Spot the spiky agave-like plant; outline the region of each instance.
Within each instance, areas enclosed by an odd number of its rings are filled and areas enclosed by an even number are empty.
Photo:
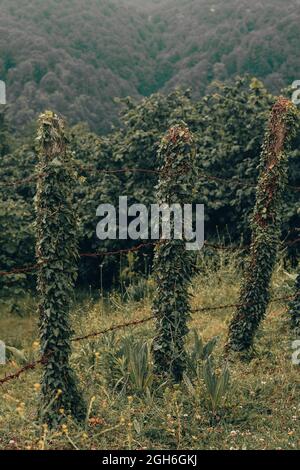
[[[244,274],[238,307],[229,327],[229,336],[226,349],[236,351],[246,351],[253,345],[253,340],[260,323],[265,315],[269,300],[271,276],[275,265],[281,230],[281,204],[287,181],[288,161],[288,152],[292,139],[295,135],[296,125],[299,116],[296,107],[287,99],[280,97],[273,107],[271,113],[262,150],[260,165],[260,173],[256,195],[256,202],[252,222],[252,239],[249,260]]]
[[[74,373],[69,364],[71,349],[70,341],[71,331],[69,320],[69,313],[73,290],[77,274],[78,251],[77,244],[77,223],[72,204],[72,192],[76,180],[72,165],[71,156],[67,148],[67,138],[63,121],[53,112],[48,111],[39,116],[39,126],[37,139],[39,148],[38,178],[36,200],[36,231],[37,241],[36,250],[39,267],[37,286],[39,297],[40,332],[41,352],[44,359],[44,366],[41,387],[41,399],[40,418],[51,426],[55,426],[61,422],[63,415],[59,410],[63,409],[78,420],[85,419],[85,404],[78,388]]]

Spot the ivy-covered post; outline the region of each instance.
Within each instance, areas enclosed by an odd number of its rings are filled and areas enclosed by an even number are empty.
[[[37,243],[36,250],[39,267],[37,286],[39,298],[40,334],[41,350],[42,356],[45,360],[41,386],[41,398],[40,416],[43,421],[51,426],[56,426],[61,422],[63,415],[60,411],[64,409],[66,414],[70,414],[78,420],[82,420],[86,417],[84,401],[78,389],[75,376],[69,364],[71,349],[70,341],[71,331],[69,320],[69,313],[73,290],[77,274],[78,253],[77,242],[77,223],[72,204],[72,193],[76,179],[72,166],[72,160],[71,155],[67,148],[67,139],[63,121],[53,112],[47,111],[39,117],[39,126],[37,139],[39,147],[39,161],[37,169],[39,176],[37,185],[36,204],[36,229]]]
[[[289,308],[289,312],[291,320],[291,327],[293,332],[298,336],[300,335],[300,275],[299,273],[296,279],[295,288],[294,298],[291,302]]]
[[[184,372],[186,359],[185,350],[185,338],[188,332],[187,322],[190,314],[189,294],[188,289],[191,281],[192,263],[192,253],[186,249],[186,243],[184,239],[174,239],[174,217],[171,217],[171,238],[167,240],[160,239],[160,242],[156,245],[153,269],[157,285],[153,306],[153,312],[156,319],[156,335],[153,346],[155,370],[158,375],[172,378],[176,382],[180,381]],[[183,204],[188,204],[192,199],[192,195],[195,184],[195,160],[195,153],[193,149],[193,138],[186,125],[183,123],[173,126],[162,140],[159,151],[159,158],[163,164],[157,189],[157,200],[159,205],[166,204],[170,207],[174,204],[179,204],[183,209]]]
[[[277,252],[280,241],[281,211],[283,194],[286,186],[288,166],[288,152],[291,141],[295,134],[296,124],[298,117],[296,107],[287,99],[280,97],[274,105],[272,109],[261,154],[260,167],[260,173],[256,195],[256,203],[252,220],[252,239],[249,259],[246,268],[242,284],[238,307],[229,327],[229,336],[226,349],[239,352],[248,350],[252,346],[255,334],[265,315],[269,300],[271,278],[276,261]]]

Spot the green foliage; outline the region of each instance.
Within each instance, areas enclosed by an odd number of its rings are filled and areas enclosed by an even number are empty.
[[[214,363],[212,353],[217,341],[217,337],[212,338],[204,347],[201,337],[199,337],[197,331],[194,329],[194,344],[191,352],[188,358],[188,372],[183,374],[183,380],[189,394],[195,401],[197,406],[199,406],[202,394],[209,402],[209,406],[213,414],[216,415],[217,409],[221,406],[229,387],[229,380],[230,376],[228,366],[226,363],[217,375],[213,364]],[[207,394],[203,394],[203,381],[205,385]]]
[[[290,302],[289,312],[291,319],[291,326],[294,333],[298,336],[299,336],[300,332],[300,274],[298,274],[295,285],[295,296],[291,303]]]
[[[149,343],[145,342],[139,344],[135,344],[131,342],[125,345],[126,356],[128,361],[128,365],[129,381],[134,387],[138,392],[147,392],[147,390],[151,390],[153,382],[154,377],[153,372],[151,352],[151,347]]]
[[[227,363],[220,372],[218,376],[213,367],[213,362],[210,356],[205,362],[203,368],[203,374],[204,382],[206,386],[210,402],[211,408],[212,413],[215,414],[220,406],[228,390],[229,386],[230,374]]]
[[[87,402],[91,404],[86,428],[70,420],[65,424],[69,427],[65,433],[39,426],[34,419],[38,395],[35,385],[40,379],[40,367],[1,388],[4,397],[0,401],[1,429],[0,449],[10,450],[52,450],[77,448],[81,450],[104,449],[129,449],[129,432],[132,449],[174,449],[207,450],[236,449],[293,450],[299,447],[300,423],[298,419],[299,393],[298,395],[299,367],[291,367],[290,332],[281,313],[286,304],[276,304],[261,336],[261,347],[257,358],[250,362],[233,361],[230,365],[230,386],[224,402],[216,409],[217,416],[212,416],[208,394],[203,379],[203,363],[199,368],[199,376],[191,379],[196,395],[191,394],[184,381],[179,385],[166,384],[157,391],[157,380],[153,385],[151,395],[136,392],[130,384],[121,394],[122,385],[114,390],[108,380],[115,372],[108,362],[105,368],[103,361],[109,351],[114,357],[124,336],[143,343],[153,336],[153,322],[134,327],[131,334],[125,329],[115,330],[113,344],[107,344],[112,335],[107,335],[87,341],[73,343],[74,352],[72,362],[86,391]],[[113,325],[150,316],[150,306],[148,300],[137,308],[136,303],[122,304],[120,296],[94,302],[87,292],[72,308],[72,323],[75,330],[74,337],[109,328]],[[208,306],[227,303],[234,304],[237,300],[237,286],[240,280],[240,271],[230,250],[224,250],[221,255],[224,260],[221,266],[214,265],[210,256],[203,256],[200,273],[193,280],[193,306]],[[30,361],[39,358],[36,344],[38,332],[36,314],[20,318],[1,311],[0,320],[1,339],[25,353],[26,358]],[[224,342],[231,309],[199,312],[194,314],[190,326],[208,338],[214,335],[220,336],[220,346]],[[273,278],[272,287],[274,297],[290,295],[289,281],[294,275],[294,270],[285,270],[281,263]],[[214,371],[218,378],[224,360],[222,347],[214,349]],[[2,375],[13,373],[17,370],[13,361],[8,361],[6,365],[1,367]],[[33,311],[33,298],[23,308]],[[193,350],[193,334],[188,344]],[[131,404],[126,396],[131,395]]]
[[[129,204],[139,202],[148,205],[155,201],[158,175],[133,172],[118,174],[105,174],[100,170],[117,170],[121,168],[141,168],[156,171],[162,163],[158,161],[157,150],[160,141],[167,129],[179,120],[184,120],[193,133],[196,150],[195,165],[199,174],[194,186],[193,202],[206,204],[206,239],[219,242],[219,236],[227,243],[250,243],[250,219],[255,201],[255,187],[258,176],[259,154],[270,107],[275,99],[258,80],[245,77],[238,78],[232,83],[214,83],[207,95],[198,101],[191,98],[191,92],[178,90],[166,95],[155,94],[139,102],[132,99],[122,100],[121,128],[104,137],[91,133],[86,125],[75,125],[69,133],[70,147],[75,156],[80,179],[74,190],[74,203],[79,219],[79,252],[111,251],[129,247],[134,243],[129,241],[107,240],[99,245],[95,228],[99,220],[96,216],[96,209],[100,203],[118,204],[118,195],[129,195]],[[5,228],[0,235],[3,248],[1,252],[1,271],[33,263],[34,237],[32,226],[34,215],[32,200],[35,190],[35,180],[16,186],[4,186],[12,181],[34,176],[36,157],[35,145],[28,139],[25,145],[16,140],[11,151],[0,159],[0,211],[10,207],[10,216],[6,215],[2,223]],[[118,283],[120,274],[129,268],[129,260],[124,257],[111,256],[97,259],[81,259],[78,283],[83,286],[100,287],[101,271],[104,289]],[[297,233],[290,231],[300,223],[298,193],[290,188],[282,197],[282,238],[293,242]],[[300,186],[300,135],[292,145],[289,162],[289,185]],[[139,271],[145,274],[145,259],[150,267],[154,250],[150,247],[136,254],[134,265],[135,277]],[[288,248],[288,254],[295,263],[299,253],[299,243]],[[24,277],[23,286],[33,285],[34,278],[31,274]],[[229,180],[229,183],[208,179],[203,173]],[[11,278],[0,279],[0,284],[7,290]],[[6,245],[11,247],[10,252],[6,251]],[[245,188],[240,181],[250,185]],[[15,283],[10,289],[19,287]]]
[[[87,161],[91,161],[98,169],[138,168],[157,170],[161,163],[156,154],[158,144],[167,129],[179,120],[184,120],[193,133],[197,154],[195,164],[198,171],[198,178],[195,182],[194,193],[189,199],[197,203],[204,203],[206,210],[206,235],[208,239],[218,239],[216,228],[226,242],[250,242],[249,220],[255,201],[255,187],[258,175],[259,154],[270,107],[275,99],[258,80],[246,78],[237,78],[233,84],[215,83],[210,93],[199,101],[192,101],[190,92],[177,91],[165,96],[156,94],[138,103],[130,99],[122,101],[125,107],[121,116],[123,128],[93,147],[91,136],[90,157],[81,151],[83,138],[75,137],[73,149]],[[156,199],[156,191],[157,175],[129,172],[124,175],[102,175],[100,171],[95,175],[82,172],[87,179],[80,189],[80,210],[83,234],[87,234],[83,240],[83,251],[93,251],[98,245],[95,235],[95,226],[97,222],[93,215],[98,204],[103,201],[118,204],[118,194],[125,194],[129,195],[129,203],[140,202],[148,205]],[[299,220],[297,213],[297,193],[291,190],[284,194],[283,227],[283,237]],[[294,143],[290,161],[289,182],[296,186],[300,184],[298,142]],[[116,277],[119,266],[119,259],[109,258],[102,260],[107,277],[111,279],[111,272]],[[107,242],[106,246],[111,250],[126,247],[124,242]],[[213,181],[206,177],[206,174],[223,178],[230,182]],[[138,255],[142,267],[143,256]],[[96,276],[91,275],[91,282]],[[87,269],[92,266],[89,261]],[[144,253],[152,253],[148,249]],[[296,252],[297,245],[292,250]],[[243,182],[250,187],[243,186]],[[140,266],[137,260],[136,267]]]
[[[252,222],[252,239],[250,256],[242,284],[238,307],[229,328],[229,337],[227,345],[227,350],[242,351],[249,349],[253,343],[254,336],[265,314],[269,300],[270,282],[276,260],[281,231],[281,222],[282,200],[286,186],[287,178],[289,150],[299,122],[299,114],[294,105],[288,100],[281,97],[277,101],[272,110],[261,155],[259,182],[257,188],[256,202]]]
[[[118,341],[113,337],[107,344],[106,350],[101,360],[101,365],[104,369],[107,383],[115,389],[119,389],[124,390],[128,393],[151,394],[154,379],[153,366],[153,361],[151,351],[151,344],[147,341],[135,337],[130,335],[125,337]]]
[[[71,156],[67,149],[67,140],[63,121],[54,113],[48,111],[40,116],[37,140],[39,145],[39,163],[37,169],[39,174],[36,199],[36,231],[37,241],[36,250],[39,267],[37,287],[39,298],[40,331],[41,353],[46,361],[43,372],[41,392],[42,398],[40,414],[42,421],[54,426],[60,423],[63,415],[58,411],[63,408],[67,413],[71,413],[76,419],[81,420],[85,419],[85,405],[77,387],[75,376],[69,364],[69,357],[71,353],[70,338],[72,332],[69,323],[69,313],[73,292],[73,286],[77,276],[77,267],[78,257],[76,216],[72,206],[72,193],[76,180],[76,176],[73,169]]]
[[[151,280],[151,279],[148,280],[142,277],[138,277],[140,278],[135,282],[131,283],[126,289],[126,299],[137,302],[145,300],[146,298],[150,298],[152,295],[154,290],[154,286],[152,281]]]
[[[33,176],[35,160],[35,156],[32,148],[28,145],[22,145],[13,151],[12,147],[13,139],[9,132],[6,117],[6,108],[0,111],[0,223],[1,227],[0,236],[0,260],[1,270],[9,271],[21,265],[33,264],[34,254],[34,232],[33,228],[34,212],[32,201],[34,191],[32,188],[24,186],[15,186],[12,182]],[[1,298],[7,303],[9,301],[13,310],[17,308],[14,300],[19,296],[25,292],[26,287],[33,285],[34,279],[30,273],[27,277],[25,274],[17,274],[5,278],[0,276],[0,282]]]
[[[10,197],[4,198],[0,193],[0,222],[1,226],[0,237],[0,246],[1,244],[0,258],[1,268],[5,271],[10,271],[21,262],[32,264],[33,255],[32,218],[31,208],[23,202],[21,198],[15,197],[12,200]],[[17,298],[21,295],[25,293],[26,286],[31,276],[22,273],[18,273],[7,277],[0,277],[0,288],[2,301],[9,302],[14,310],[15,305],[12,300]]]
[[[155,249],[154,268],[154,274],[157,285],[153,306],[153,312],[156,318],[156,335],[153,346],[156,373],[169,377],[177,382],[181,380],[186,366],[185,337],[188,332],[187,322],[190,315],[189,295],[188,290],[190,284],[192,271],[192,253],[186,250],[184,235],[182,240],[160,240]],[[179,204],[182,209],[184,202],[189,201],[194,188],[195,162],[195,153],[193,137],[184,123],[173,126],[162,140],[159,152],[159,158],[163,161],[157,191],[157,204]],[[174,217],[171,217],[171,236],[174,236]]]
[[[257,79],[246,77],[236,79],[233,84],[216,82],[211,85],[209,94],[196,104],[198,116],[192,128],[197,137],[199,178],[197,189],[206,208],[206,233],[215,238],[216,226],[222,235],[234,242],[243,239],[247,243],[249,239],[249,221],[255,200],[255,187],[258,175],[259,154],[270,107],[275,99]],[[229,183],[210,180],[206,176],[207,174],[225,179]],[[247,183],[248,187],[238,182]]]
[[[199,335],[196,330],[193,330],[193,344],[191,349],[187,353],[187,369],[192,376],[197,375],[199,365],[211,355],[216,345],[218,338],[214,337],[204,344],[202,339]]]

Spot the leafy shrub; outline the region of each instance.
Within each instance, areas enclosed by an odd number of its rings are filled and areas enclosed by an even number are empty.
[[[150,279],[146,279],[142,277],[140,277],[137,282],[135,282],[129,285],[126,289],[126,299],[128,299],[128,301],[140,301],[150,297],[153,295],[155,287],[153,281]]]
[[[207,391],[211,409],[212,413],[215,415],[219,407],[220,407],[229,387],[229,380],[230,376],[229,371],[227,363],[218,375],[216,373],[213,367],[213,362],[210,356],[205,362],[203,368],[203,376]]]
[[[193,133],[196,147],[196,164],[198,175],[194,190],[193,202],[204,203],[206,211],[206,237],[218,241],[217,231],[225,242],[235,243],[243,239],[245,244],[250,240],[250,219],[255,200],[255,187],[258,176],[259,154],[270,107],[275,99],[258,80],[245,77],[234,80],[231,84],[221,83],[214,84],[206,95],[197,101],[192,99],[190,91],[182,92],[178,90],[166,95],[154,94],[138,102],[132,99],[122,100],[121,127],[108,135],[99,137],[83,125],[76,125],[69,131],[70,149],[76,158],[79,180],[75,191],[74,202],[80,218],[79,233],[80,252],[89,252],[126,248],[134,244],[128,241],[103,241],[100,246],[94,230],[97,224],[96,209],[101,202],[117,205],[120,194],[129,194],[129,203],[140,202],[148,205],[155,202],[158,175],[133,172],[115,175],[105,174],[100,170],[127,168],[140,168],[156,170],[162,165],[157,155],[158,145],[163,135],[174,122],[183,119]],[[13,181],[33,176],[37,158],[32,132],[24,140],[14,138],[13,147],[4,146],[4,154],[0,161],[0,210],[6,211],[7,205],[11,207],[11,217],[5,216],[5,228],[1,233],[1,255],[1,269],[32,263],[34,251],[34,236],[31,224],[34,219],[33,200],[36,187],[36,181],[22,185],[8,187],[2,185]],[[79,285],[100,287],[100,264],[103,271],[103,284],[105,288],[118,283],[120,278],[120,256],[110,256],[97,259],[81,259],[80,264],[80,273],[78,281]],[[300,225],[300,214],[298,210],[298,193],[289,188],[283,195],[282,221],[283,237],[291,241],[298,235],[289,231]],[[290,153],[289,183],[294,186],[300,186],[299,136],[296,137]],[[134,271],[145,273],[144,255],[148,255],[150,267],[154,250],[150,247],[135,254]],[[297,262],[299,244],[288,248],[288,253]],[[130,268],[130,260],[122,256],[122,270],[125,274],[126,267]],[[208,179],[205,174],[228,179],[229,183]],[[249,188],[239,184],[240,180],[247,183]],[[10,253],[4,249],[11,244]],[[7,285],[7,278],[0,283]],[[27,281],[35,278],[29,275]],[[91,171],[82,168],[91,167]]]
[[[188,374],[192,376],[196,376],[199,365],[211,355],[217,343],[218,337],[214,337],[204,344],[202,339],[194,328],[193,333],[193,342],[192,347],[188,350],[187,355],[187,366]]]
[[[145,394],[152,389],[154,379],[153,368],[153,361],[151,351],[151,342],[131,336],[127,336],[116,342],[113,336],[107,343],[101,362],[104,367],[104,371],[106,380],[114,389],[129,392]]]

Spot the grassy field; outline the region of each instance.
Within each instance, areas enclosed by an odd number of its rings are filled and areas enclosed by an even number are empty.
[[[72,363],[79,377],[89,408],[85,426],[79,426],[67,417],[66,424],[54,432],[36,421],[36,407],[39,395],[40,368],[32,371],[1,387],[0,416],[0,449],[221,449],[300,449],[300,410],[299,395],[300,389],[299,366],[292,365],[292,337],[290,333],[286,305],[282,303],[270,304],[268,315],[258,336],[252,357],[241,359],[232,356],[229,361],[230,383],[228,391],[213,414],[209,394],[202,374],[203,364],[199,358],[197,369],[190,367],[187,372],[188,378],[180,386],[157,382],[153,374],[149,346],[154,335],[153,322],[73,344]],[[132,320],[145,318],[151,314],[151,296],[152,286],[151,281],[143,288],[143,300],[134,300],[140,293],[131,288],[126,302],[119,294],[112,294],[104,300],[94,300],[91,296],[76,302],[72,314],[75,335],[81,335]],[[217,263],[202,260],[200,273],[195,277],[192,289],[192,308],[233,303],[238,299],[240,273],[234,258],[219,257]],[[38,332],[34,301],[25,300],[19,304],[22,316],[11,315],[3,309],[0,313],[1,338],[8,344],[23,351],[27,361],[38,357]],[[233,312],[232,308],[193,314],[189,328],[196,330],[206,344],[215,335],[219,338],[213,354],[216,373],[221,373],[225,360],[223,349],[229,319]],[[293,282],[293,272],[278,265],[273,280],[273,296],[291,295]],[[17,370],[22,364],[22,359],[11,356],[7,366],[0,366],[1,375]],[[189,351],[193,350],[194,335],[192,330],[188,339]]]

